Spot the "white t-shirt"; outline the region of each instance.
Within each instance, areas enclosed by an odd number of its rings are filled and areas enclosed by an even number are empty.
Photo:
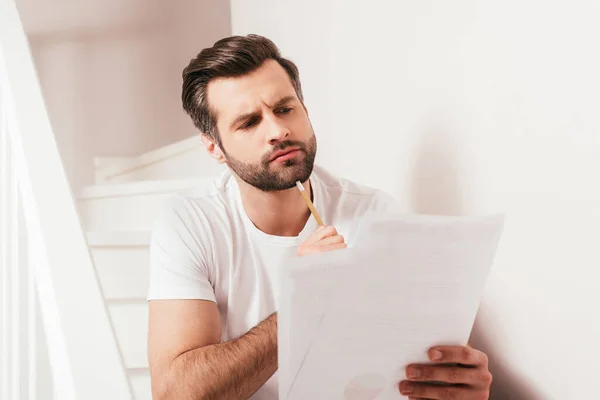
[[[150,250],[150,279],[148,299],[202,299],[216,302],[221,316],[222,340],[226,341],[241,336],[278,309],[278,270],[285,267],[287,258],[297,257],[297,248],[319,227],[311,215],[301,233],[295,237],[272,236],[261,231],[251,222],[243,207],[238,186],[230,171],[226,170],[217,178],[208,180],[198,187],[178,194],[169,199],[153,229]],[[326,225],[333,225],[351,248],[361,219],[368,212],[396,209],[397,203],[391,196],[381,191],[356,184],[350,181],[337,178],[316,165],[310,178],[314,204]],[[277,373],[250,399],[257,400],[277,400]]]

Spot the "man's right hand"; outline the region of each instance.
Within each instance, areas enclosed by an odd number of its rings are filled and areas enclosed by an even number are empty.
[[[333,226],[321,226],[303,243],[302,243],[298,249],[298,255],[301,256],[317,253],[326,252],[334,250],[346,248],[347,246],[342,235],[341,236]]]

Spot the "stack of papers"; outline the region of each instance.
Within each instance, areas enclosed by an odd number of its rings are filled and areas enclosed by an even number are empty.
[[[279,379],[279,399],[286,400],[326,399],[361,400],[392,400],[406,398],[399,393],[398,383],[405,378],[405,367],[411,363],[428,363],[427,350],[434,345],[463,345],[467,344],[502,231],[504,219],[502,215],[479,217],[452,217],[385,215],[374,215],[365,219],[357,235],[353,247],[339,251],[302,257],[282,273],[280,298],[281,304],[278,315]]]

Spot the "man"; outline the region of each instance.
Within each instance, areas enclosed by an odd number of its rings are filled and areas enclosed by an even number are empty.
[[[154,400],[231,399],[277,399],[277,272],[291,257],[343,249],[352,242],[360,218],[368,212],[390,210],[396,205],[387,194],[333,176],[317,166],[313,168],[317,143],[303,100],[298,71],[295,65],[281,56],[276,46],[264,37],[251,35],[223,39],[201,52],[183,71],[183,107],[200,131],[207,151],[216,161],[227,165],[227,172],[196,189],[174,196],[167,204],[153,231],[151,247],[149,349]],[[433,364],[408,366],[406,380],[399,382],[399,391],[414,398],[482,400],[488,398],[491,379],[485,354],[467,346],[434,348],[428,353]],[[300,180],[327,225],[319,228],[295,185]]]

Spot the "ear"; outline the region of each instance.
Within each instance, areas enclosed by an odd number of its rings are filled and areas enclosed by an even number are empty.
[[[215,142],[213,138],[206,134],[201,134],[201,138],[204,145],[209,155],[219,162],[221,164],[225,163],[227,160],[221,149]]]

